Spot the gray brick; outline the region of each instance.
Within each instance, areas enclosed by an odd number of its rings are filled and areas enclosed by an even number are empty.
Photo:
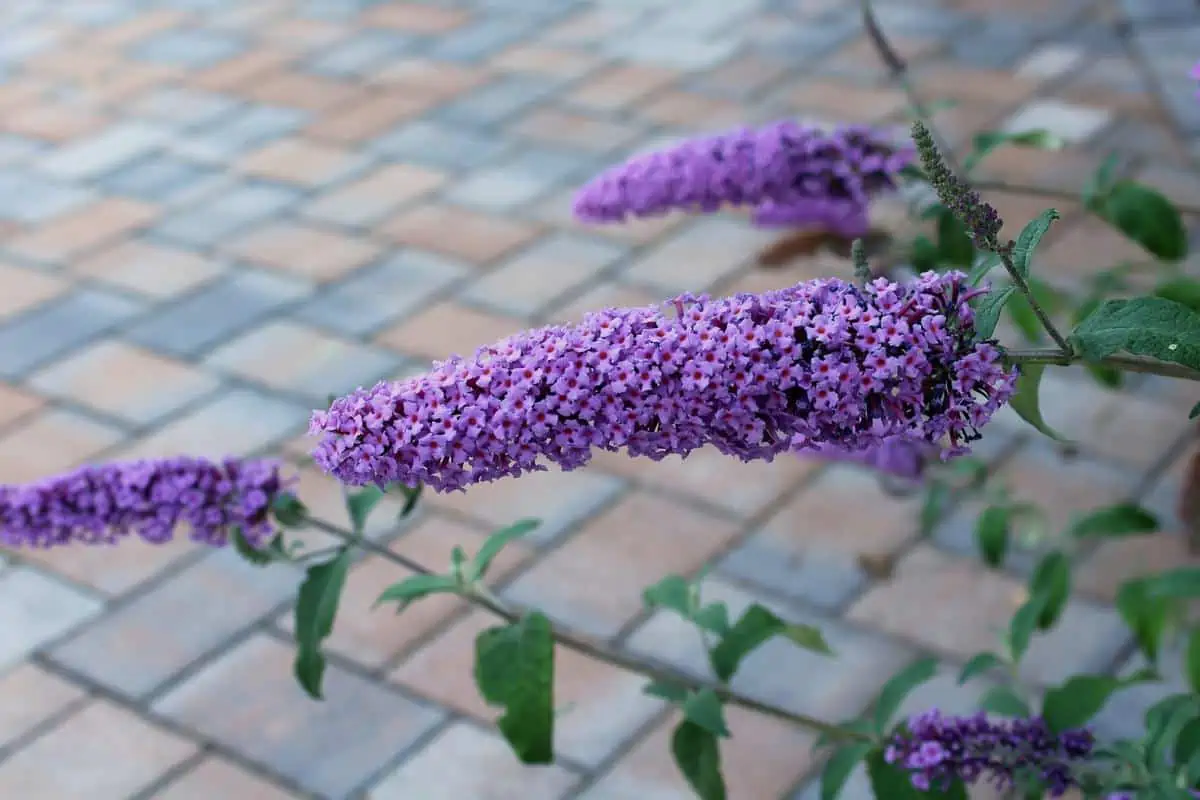
[[[409,162],[440,169],[456,171],[471,170],[496,160],[500,155],[513,146],[510,142],[498,136],[469,131],[458,125],[427,120],[421,120],[401,125],[370,144],[370,149],[403,162]]]
[[[510,210],[534,202],[565,183],[576,183],[589,177],[602,167],[594,155],[556,148],[539,148],[522,151],[467,176],[446,193],[446,197],[456,203],[496,211]]]
[[[159,223],[154,230],[157,235],[185,245],[200,247],[212,246],[254,224],[275,216],[300,201],[303,193],[291,187],[263,182],[244,182],[209,197],[199,204],[183,210]]]
[[[1188,81],[1172,80],[1164,81],[1163,90],[1164,99],[1178,126],[1189,135],[1200,135],[1200,102],[1197,102],[1195,82]]]
[[[223,163],[247,152],[294,133],[311,119],[311,113],[296,109],[257,105],[248,108],[210,125],[199,128],[191,135],[170,145],[181,154],[219,163]]]
[[[327,667],[324,683],[330,702],[312,702],[290,677],[293,648],[261,633],[216,661],[154,705],[154,710],[263,764],[319,797],[340,798],[357,796],[360,785],[433,730],[445,717],[445,713],[415,702],[383,686],[332,664]],[[337,742],[338,758],[330,758],[330,742]]]
[[[233,274],[208,285],[181,301],[161,308],[127,331],[127,339],[170,354],[184,356],[196,356],[248,327],[258,319],[300,299],[312,291],[311,286],[294,280],[248,268],[238,268]]]
[[[558,87],[554,82],[526,76],[510,76],[497,79],[486,85],[465,94],[434,113],[438,118],[449,122],[484,127],[498,125],[550,97]]]
[[[47,150],[48,146],[45,142],[13,134],[0,134],[0,166],[5,166],[13,164],[21,164],[34,159]]]
[[[79,186],[46,178],[23,169],[2,169],[0,173],[0,219],[33,224],[40,223],[82,207],[94,198],[94,192]]]
[[[888,639],[859,630],[796,605],[782,604],[714,579],[705,582],[702,590],[703,602],[724,601],[735,618],[752,602],[759,601],[790,622],[819,626],[837,657],[826,657],[803,650],[783,640],[774,640],[761,647],[745,660],[733,683],[733,687],[759,700],[812,716],[840,719],[860,713],[872,699],[878,687],[914,656],[911,652]],[[673,615],[660,612],[638,628],[627,644],[631,651],[661,658],[698,676],[710,677],[709,667],[694,628]]]
[[[43,159],[39,165],[41,170],[52,176],[67,179],[82,180],[94,178],[131,162],[154,150],[167,139],[168,133],[162,127],[140,122],[125,122],[113,125],[96,135],[85,138],[64,147]]]
[[[1180,20],[1190,21],[1195,19],[1196,13],[1196,6],[1194,0],[1121,0],[1121,4],[1129,18],[1136,23],[1159,23]]]
[[[362,77],[386,63],[414,50],[415,42],[413,37],[389,31],[365,30],[337,44],[309,60],[304,67],[309,72],[330,77]]]
[[[1131,634],[1115,610],[1080,599],[1071,599],[1055,628],[1045,635],[1036,637],[1022,662],[1020,674],[1023,681],[1040,685],[1058,685],[1075,674],[1107,672],[1131,641]]]
[[[429,48],[427,55],[433,59],[466,62],[482,62],[497,55],[504,50],[528,37],[532,32],[535,25],[541,26],[538,20],[505,15],[501,16],[484,17],[475,23],[444,34]]]
[[[601,50],[611,58],[624,59],[666,68],[692,71],[710,69],[730,59],[742,45],[741,37],[725,36],[702,39],[692,35],[665,32],[652,27],[607,40]]]
[[[471,268],[441,257],[414,250],[407,250],[385,262],[359,270],[347,280],[323,292],[294,312],[297,318],[342,334],[360,336],[376,331],[391,321],[413,312],[424,306],[432,296],[472,273]]]
[[[163,64],[198,69],[209,67],[246,51],[247,44],[244,38],[235,35],[200,29],[177,29],[163,32],[146,39],[129,51],[133,58]]]
[[[831,611],[841,609],[861,592],[867,581],[867,576],[853,560],[831,553],[816,551],[799,555],[783,551],[776,545],[760,537],[753,537],[739,546],[720,562],[717,569],[718,573],[765,589],[789,599],[807,602],[819,608]]]
[[[201,560],[118,609],[51,651],[50,658],[128,697],[143,698],[198,659],[211,652],[293,595],[301,579],[299,570],[285,566],[259,571],[230,550],[207,553]],[[220,602],[196,602],[202,597],[220,598]],[[156,646],[148,649],[138,643],[155,640]]]
[[[1161,681],[1136,685],[1115,694],[1092,722],[1098,736],[1103,739],[1120,738],[1139,738],[1145,731],[1144,720],[1145,712],[1158,701],[1172,694],[1186,693],[1190,691],[1187,681],[1183,673],[1184,655],[1182,641],[1176,641],[1163,648],[1157,667]],[[1147,663],[1141,653],[1137,652],[1128,657],[1118,670],[1118,675],[1127,676],[1146,667]]]
[[[217,169],[168,154],[161,154],[145,159],[104,177],[98,184],[108,192],[129,196],[155,203],[170,203],[192,191],[198,186],[217,177],[220,173]]]
[[[102,612],[103,604],[101,600],[26,566],[5,567],[0,577],[0,669],[6,670],[18,664],[28,655]]]
[[[0,375],[7,378],[21,377],[46,362],[130,320],[143,310],[142,305],[128,298],[100,290],[82,288],[72,292],[60,300],[45,304],[0,329]]]
[[[169,87],[152,92],[138,101],[131,109],[137,114],[152,119],[157,123],[181,130],[214,123],[240,109],[242,104],[228,96],[186,87]]]
[[[971,30],[962,32],[950,39],[950,47],[955,60],[970,66],[989,69],[1010,69],[1031,50],[1035,42],[1035,36],[1025,27],[1015,24],[1008,24],[993,20],[983,25],[974,26]]]
[[[13,26],[0,34],[0,60],[10,63],[19,63],[58,44],[59,34],[45,26],[33,25],[31,26]]]

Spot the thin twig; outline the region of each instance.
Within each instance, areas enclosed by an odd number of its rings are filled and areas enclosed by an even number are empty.
[[[776,718],[841,741],[871,741],[871,738],[819,719],[761,702],[718,683],[699,678],[657,659],[634,656],[616,650],[599,639],[566,629],[555,623],[552,630],[555,641],[573,651],[610,665],[638,673],[656,681],[683,686],[696,690],[710,690],[728,704]],[[310,525],[349,544],[358,545],[414,573],[424,575],[438,574],[416,561],[368,539],[357,539],[350,532],[315,518],[308,518]],[[504,603],[482,592],[468,591],[458,596],[510,622],[516,622],[533,610],[511,603]]]
[[[1073,348],[1052,321],[1040,302],[1035,297],[1029,284],[1017,269],[1012,257],[1012,245],[1008,244],[1000,247],[997,251],[1002,263],[1016,287],[1024,297],[1041,324],[1050,336],[1059,347],[1062,354],[1067,355],[1073,353]]]

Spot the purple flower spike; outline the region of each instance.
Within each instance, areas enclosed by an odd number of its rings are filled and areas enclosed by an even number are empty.
[[[923,476],[928,465],[937,458],[940,449],[925,442],[896,437],[885,441],[878,445],[859,451],[850,451],[830,446],[819,447],[814,455],[829,461],[860,464],[890,475],[909,481],[917,481]]]
[[[286,487],[276,462],[227,459],[221,464],[200,458],[181,457],[168,459],[122,462],[82,467],[63,475],[27,485],[0,487],[0,542],[9,547],[46,548],[74,543],[113,544],[131,534],[155,544],[170,541],[178,525],[186,523],[194,540],[218,546],[227,543],[230,530],[237,526],[253,546],[265,545],[273,530],[269,515],[272,502]]]
[[[865,237],[870,230],[870,222],[866,206],[859,203],[826,199],[813,200],[786,206],[767,204],[758,207],[752,215],[753,223],[760,227],[794,227],[811,226],[823,228],[845,239]]]
[[[693,139],[666,150],[639,155],[600,174],[578,193],[574,208],[577,218],[590,223],[620,222],[627,218],[659,215],[674,210],[712,212],[727,205],[758,208],[757,221],[764,225],[837,222],[865,216],[871,197],[896,188],[898,172],[914,159],[911,148],[898,148],[887,135],[864,126],[846,126],[830,132],[784,120],[759,129],[746,128],[714,136]]]
[[[359,390],[314,413],[309,433],[323,437],[312,453],[317,465],[348,485],[403,483],[447,491],[541,469],[547,461],[567,470],[582,467],[596,448],[659,459],[672,454],[684,456],[707,444],[743,460],[769,460],[786,451],[820,451],[824,446],[858,453],[897,436],[932,445],[940,452],[959,453],[1013,392],[1016,372],[1003,369],[996,345],[975,342],[968,299],[981,293],[966,286],[963,273],[927,273],[904,286],[879,278],[864,289],[836,279],[816,280],[783,290],[716,300],[684,295],[663,306],[604,310],[571,327],[553,326],[522,333],[477,351],[472,359],[452,358],[419,377]]]
[[[912,717],[905,730],[896,735],[885,752],[886,761],[911,771],[913,785],[921,790],[947,786],[956,778],[970,785],[984,777],[1000,789],[1011,788],[1017,775],[1033,772],[1044,782],[1050,797],[1060,797],[1074,785],[1073,770],[1091,755],[1094,739],[1089,731],[1082,729],[1053,734],[1041,718],[994,721],[982,712],[968,717],[947,717],[935,709]]]

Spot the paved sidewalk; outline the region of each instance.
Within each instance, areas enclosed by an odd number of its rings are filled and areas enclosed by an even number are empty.
[[[766,272],[750,262],[771,237],[728,215],[586,230],[569,219],[571,190],[604,165],[656,140],[795,114],[824,121],[893,122],[905,112],[845,0],[470,0],[422,3],[339,0],[8,0],[0,6],[0,481],[29,481],[89,460],[154,455],[284,453],[300,462],[308,413],[330,394],[397,375],[535,323],[574,318],[590,307],[648,301],[681,291],[763,289],[850,268],[825,256]],[[227,553],[128,544],[114,551],[76,549],[9,560],[0,581],[0,797],[104,800],[316,797],[385,800],[671,800],[689,797],[667,757],[671,714],[641,692],[639,679],[563,653],[559,660],[560,765],[525,770],[504,750],[470,684],[470,640],[486,619],[449,602],[427,601],[401,617],[369,608],[381,588],[403,576],[376,556],[355,567],[333,640],[325,704],[305,700],[291,678],[288,624],[298,574],[281,567],[255,572]],[[641,612],[640,589],[663,575],[717,564],[708,592],[735,605],[763,599],[792,619],[820,622],[840,658],[834,663],[773,643],[748,662],[738,684],[755,695],[830,718],[858,713],[893,670],[926,651],[944,658],[947,673],[912,702],[965,708],[984,688],[956,689],[953,669],[985,646],[1020,601],[1021,571],[985,572],[971,554],[970,513],[958,513],[929,541],[917,541],[914,502],[885,496],[868,473],[791,459],[744,468],[705,452],[679,464],[599,458],[592,469],[479,487],[459,496],[430,498],[413,525],[391,530],[382,513],[373,535],[432,565],[517,517],[541,515],[545,527],[501,561],[504,596],[543,607],[574,627],[683,664],[699,664],[693,638],[670,619]],[[960,101],[938,119],[957,142],[988,126],[1045,127],[1073,142],[1065,153],[999,152],[990,163],[994,178],[1077,189],[1103,154],[1116,149],[1126,170],[1199,207],[1200,189],[1130,64],[1106,4],[1080,0],[895,0],[879,9],[927,96]],[[1069,463],[1007,416],[992,428],[984,448],[1027,496],[1054,504],[1056,518],[1138,491],[1170,519],[1194,395],[1175,385],[1145,381],[1119,398],[1068,372],[1046,381],[1046,418],[1091,447]],[[1133,648],[1108,601],[1125,576],[1186,560],[1176,536],[1106,546],[1085,558],[1062,630],[1035,645],[1024,678],[1037,688],[1077,671],[1119,668]],[[733,800],[814,799],[810,735],[733,711],[726,759]],[[1186,72],[1199,56],[1200,12],[1194,0],[1122,0],[1135,21],[1131,36],[1166,84],[1172,119],[1200,156],[1200,110]],[[1038,269],[1064,287],[1137,252],[1066,202]],[[325,519],[344,523],[336,486],[304,467],[301,494]],[[1018,224],[1049,203],[1012,192],[991,197]],[[1106,731],[1120,730],[1148,698],[1130,693],[1103,717]],[[897,557],[892,577],[873,580],[858,567],[860,555]]]

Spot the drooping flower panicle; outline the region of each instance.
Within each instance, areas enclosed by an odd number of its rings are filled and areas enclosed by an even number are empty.
[[[938,458],[939,448],[928,443],[900,437],[895,437],[863,450],[852,450],[826,445],[817,448],[813,455],[828,461],[863,465],[883,473],[909,481],[919,480],[924,474],[927,466]]]
[[[884,754],[887,761],[910,771],[914,786],[922,790],[947,787],[952,780],[959,779],[970,785],[983,778],[1003,790],[1012,787],[1019,776],[1032,774],[1042,781],[1051,797],[1060,797],[1074,785],[1074,768],[1084,763],[1093,751],[1094,739],[1089,731],[1081,729],[1054,734],[1041,718],[1004,720],[992,720],[983,712],[964,717],[944,716],[936,709],[911,717],[905,729],[896,734]]]
[[[673,210],[711,212],[726,206],[748,206],[755,209],[755,221],[761,225],[819,224],[848,236],[865,234],[869,201],[876,195],[897,188],[898,173],[914,159],[912,148],[898,147],[888,135],[865,126],[846,126],[830,132],[791,121],[782,121],[757,129],[744,128],[726,133],[690,139],[673,147],[637,156],[600,174],[579,191],[574,208],[577,218],[590,223],[620,222],[628,218],[663,214]]]
[[[181,457],[167,459],[120,462],[81,467],[65,474],[28,485],[0,486],[0,539],[5,546],[44,548],[77,543],[111,544],[133,534],[153,544],[170,541],[179,525],[187,525],[192,539],[212,545],[225,545],[233,528],[238,527],[251,545],[262,546],[273,531],[269,513],[273,502],[287,487],[276,462],[229,459],[217,463],[203,458]]]
[[[403,483],[447,491],[543,468],[547,461],[569,470],[586,464],[596,448],[658,459],[709,445],[746,461],[772,458],[785,451],[815,451],[827,446],[858,453],[898,436],[960,452],[1012,392],[1016,373],[1002,368],[998,347],[974,339],[969,299],[980,291],[967,288],[963,274],[926,274],[904,286],[879,278],[864,289],[836,279],[811,281],[785,290],[720,299],[682,296],[665,305],[595,312],[574,327],[553,326],[522,333],[481,349],[470,359],[455,357],[414,378],[358,390],[313,415],[310,433],[323,437],[312,453],[317,464],[347,485]]]
[[[978,248],[994,251],[1000,247],[999,235],[1004,223],[995,208],[981,198],[980,194],[961,181],[949,168],[939,150],[931,132],[921,120],[912,123],[912,137],[927,180],[943,205],[963,224]]]

